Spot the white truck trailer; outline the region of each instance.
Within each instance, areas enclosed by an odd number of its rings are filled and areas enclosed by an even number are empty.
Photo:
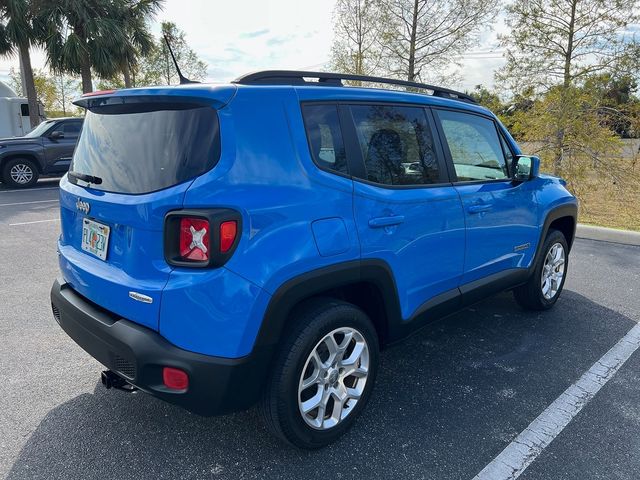
[[[31,131],[33,127],[31,124],[29,114],[29,107],[27,99],[18,97],[16,93],[7,85],[0,81],[0,138],[23,136]],[[41,106],[39,116],[44,120],[43,110]]]

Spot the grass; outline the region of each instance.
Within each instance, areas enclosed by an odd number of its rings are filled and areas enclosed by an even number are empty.
[[[593,174],[586,188],[581,188],[581,193],[577,195],[580,201],[579,223],[629,230],[640,231],[640,177],[639,173],[640,165],[635,165],[635,173],[629,164],[628,171],[636,174],[622,185],[615,184],[611,182],[605,183],[596,181]],[[630,159],[619,161],[631,163]]]

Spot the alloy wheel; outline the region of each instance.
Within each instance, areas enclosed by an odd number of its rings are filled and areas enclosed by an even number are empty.
[[[363,394],[368,377],[370,365],[369,348],[364,337],[358,330],[348,327],[342,327],[334,330],[323,337],[312,350],[306,361],[300,377],[298,389],[298,404],[300,412],[305,422],[314,429],[325,430],[335,427],[351,413]]]
[[[559,290],[563,280],[565,271],[565,253],[563,245],[559,243],[555,243],[551,247],[546,255],[542,270],[541,283],[542,294],[546,300],[550,300],[556,296]]]
[[[21,163],[12,166],[9,172],[11,178],[15,183],[23,185],[28,184],[33,178],[34,173],[32,169],[29,165]]]

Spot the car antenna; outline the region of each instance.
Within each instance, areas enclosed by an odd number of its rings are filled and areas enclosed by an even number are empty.
[[[201,82],[191,80],[184,77],[180,69],[169,40],[167,35],[163,33],[164,40],[168,48],[177,72],[181,85],[186,84],[190,84],[199,83]]]

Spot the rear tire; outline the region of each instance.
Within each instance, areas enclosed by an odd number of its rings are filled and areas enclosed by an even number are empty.
[[[36,184],[39,177],[39,172],[36,164],[32,160],[25,158],[15,158],[6,162],[2,170],[2,177],[5,184],[15,188],[27,188]]]
[[[568,266],[568,245],[564,236],[560,231],[552,229],[548,233],[542,248],[540,256],[534,270],[533,274],[527,283],[513,290],[515,299],[524,309],[537,311],[549,309],[556,303],[562,291],[566,277]]]
[[[379,348],[376,330],[365,313],[355,305],[331,298],[315,298],[295,310],[293,314],[293,324],[276,357],[260,406],[260,412],[269,430],[275,435],[286,442],[299,448],[314,449],[324,447],[337,439],[350,428],[365,406],[370,396],[377,372],[379,359]]]

